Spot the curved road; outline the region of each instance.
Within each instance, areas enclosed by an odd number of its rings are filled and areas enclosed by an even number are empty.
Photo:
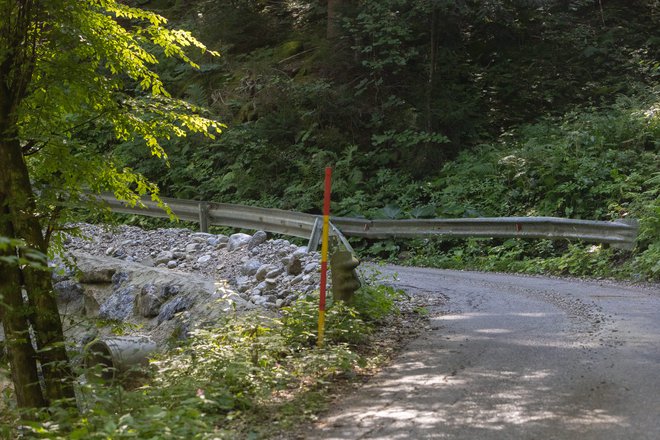
[[[446,296],[446,304],[432,311],[431,329],[408,346],[392,364],[356,393],[344,399],[308,433],[307,438],[340,439],[531,439],[627,440],[660,439],[660,289],[656,287],[633,287],[608,283],[572,281],[543,278],[388,266],[384,273],[399,273],[395,284],[411,293],[430,292]]]

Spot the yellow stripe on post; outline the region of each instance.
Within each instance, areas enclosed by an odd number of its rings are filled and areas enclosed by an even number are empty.
[[[320,290],[319,313],[318,325],[317,344],[318,347],[323,347],[324,343],[325,312],[327,276],[328,254],[329,220],[330,208],[331,178],[332,169],[329,166],[325,170],[324,200],[323,215],[322,244],[321,251],[321,271]]]

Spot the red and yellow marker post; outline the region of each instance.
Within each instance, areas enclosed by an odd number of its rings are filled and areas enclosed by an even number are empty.
[[[329,166],[325,168],[325,177],[323,215],[322,241],[321,252],[321,269],[320,292],[318,328],[317,347],[323,347],[324,343],[325,315],[326,291],[327,277],[328,255],[329,220],[330,210],[331,180],[332,170]]]

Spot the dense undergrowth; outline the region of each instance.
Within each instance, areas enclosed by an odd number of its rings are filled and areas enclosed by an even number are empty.
[[[635,219],[641,223],[640,238],[633,252],[579,243],[509,240],[430,240],[355,242],[363,256],[393,259],[406,264],[657,280],[660,276],[659,127],[658,3],[644,0],[596,2],[584,0],[561,1],[415,2],[400,0],[344,2],[340,36],[334,40],[326,39],[325,2],[195,1],[144,0],[138,3],[172,16],[177,24],[194,29],[208,45],[224,54],[220,59],[203,58],[199,72],[165,61],[159,69],[173,93],[206,108],[229,126],[218,140],[185,139],[168,143],[169,169],[136,153],[133,142],[99,146],[115,161],[132,167],[158,183],[167,196],[248,204],[319,213],[324,166],[334,167],[333,215],[399,218],[541,215],[598,220]],[[89,135],[102,142],[102,130]]]
[[[397,313],[396,299],[401,299],[400,293],[386,286],[366,286],[361,289],[351,305],[330,302],[327,310],[326,337],[323,349],[316,347],[316,332],[318,313],[318,296],[302,298],[276,316],[272,314],[230,315],[216,326],[195,331],[186,342],[174,345],[151,363],[149,369],[138,383],[133,379],[131,385],[109,384],[90,374],[78,390],[80,413],[56,404],[30,417],[32,422],[18,422],[18,414],[12,406],[10,396],[3,396],[5,408],[0,415],[0,438],[13,439],[20,434],[32,438],[65,439],[212,439],[261,438],[299,428],[326,407],[333,389],[359,378],[385,360],[386,354],[368,347],[371,334],[392,314]]]
[[[497,143],[483,145],[464,153],[444,167],[436,179],[421,184],[418,189],[427,193],[425,202],[439,214],[447,216],[548,216],[600,220],[637,220],[641,231],[633,252],[620,250],[601,245],[514,239],[430,240],[416,241],[405,246],[409,263],[443,267],[562,274],[656,280],[660,279],[660,113],[657,91],[650,91],[644,101],[621,97],[614,105],[604,109],[578,109],[559,118],[552,118],[505,133]],[[392,243],[379,244],[376,250],[379,256],[394,257],[403,246]],[[400,216],[409,215],[418,205],[400,199]]]

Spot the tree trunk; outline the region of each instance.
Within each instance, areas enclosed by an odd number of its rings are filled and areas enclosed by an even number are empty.
[[[36,355],[32,344],[29,330],[28,311],[22,294],[19,269],[17,265],[13,265],[0,261],[0,315],[5,335],[6,344],[12,379],[18,407],[43,407],[45,402],[39,382]],[[8,213],[5,205],[7,198],[0,184],[0,235],[9,237],[14,235],[8,217]],[[0,253],[3,256],[16,256],[11,250]]]
[[[344,0],[328,0],[327,5],[327,39],[330,40],[336,39],[340,34],[340,30],[341,28],[339,20],[339,13]]]
[[[18,276],[1,277],[0,286],[6,298],[12,301],[7,307],[6,314],[12,324],[12,319],[31,320],[38,359],[41,365],[45,386],[45,393],[42,400],[31,398],[22,402],[27,406],[42,406],[46,400],[74,399],[73,379],[66,350],[61,321],[51,284],[50,273],[28,266],[21,269],[16,268]],[[47,253],[47,247],[37,215],[36,206],[27,168],[17,137],[11,134],[16,131],[10,126],[2,130],[3,138],[0,143],[0,190],[2,215],[0,219],[0,230],[5,232],[8,236],[23,239],[29,247]],[[9,331],[21,331],[26,344],[30,346],[30,336],[17,321],[11,325],[18,325],[17,329],[10,328]],[[24,367],[20,363],[12,366],[12,375],[21,374]],[[27,386],[23,380],[15,383],[17,389]],[[23,298],[21,291],[23,286],[27,293],[27,303]],[[22,353],[17,359],[26,360],[26,354]],[[11,115],[5,114],[3,120],[11,120]],[[10,358],[15,356],[10,345]],[[19,318],[14,316],[19,310],[22,311]],[[10,267],[3,270],[9,273]]]

